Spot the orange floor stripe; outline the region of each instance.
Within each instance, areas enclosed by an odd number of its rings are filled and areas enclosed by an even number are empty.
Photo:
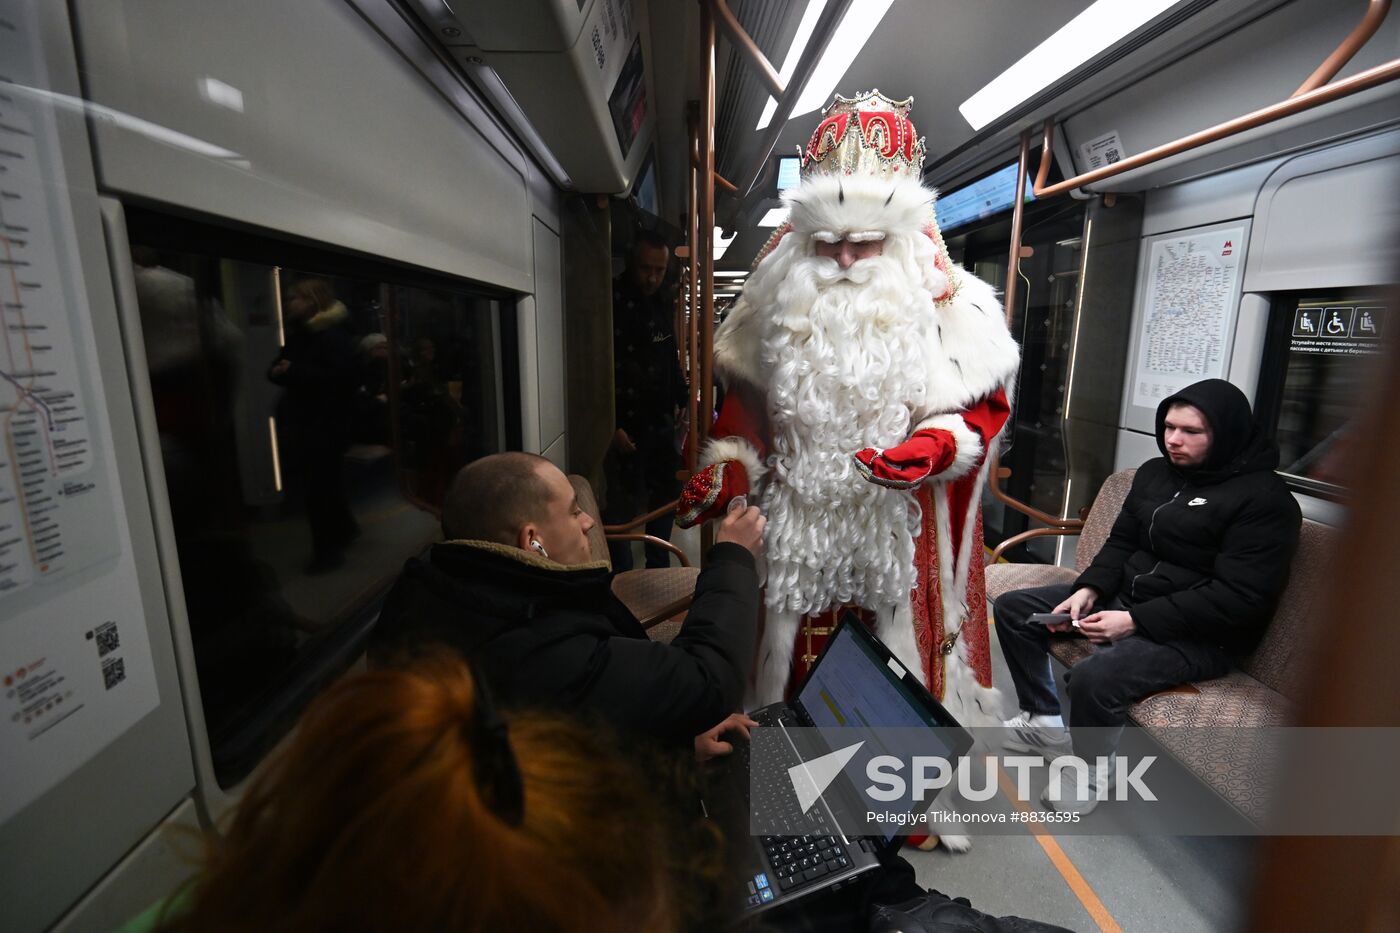
[[[1046,829],[1044,824],[1029,822],[1025,824],[1051,862],[1102,933],[1122,933],[1122,929],[1055,839]],[[1022,812],[1030,812],[1030,808],[1017,798],[1015,786],[1002,770],[998,769],[998,782],[1003,794]]]

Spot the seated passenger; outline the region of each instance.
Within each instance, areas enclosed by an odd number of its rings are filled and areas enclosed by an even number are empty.
[[[157,909],[164,931],[335,930],[417,930],[666,931],[678,929],[687,892],[671,878],[673,824],[636,768],[603,736],[536,713],[499,718],[460,659],[446,655],[421,660],[408,669],[376,671],[340,681],[308,709],[290,745],[245,791],[226,833],[210,845],[201,871],[180,893]]]
[[[1104,547],[1074,583],[1017,590],[995,600],[995,628],[1016,688],[1021,713],[1005,724],[1014,730],[1007,747],[1027,752],[1073,752],[1090,763],[1113,753],[1130,705],[1149,694],[1183,683],[1220,677],[1258,641],[1286,584],[1300,529],[1300,508],[1275,470],[1279,456],[1277,445],[1254,426],[1249,403],[1241,391],[1226,381],[1210,378],[1163,400],[1156,412],[1157,443],[1164,456],[1143,463]],[[1096,652],[1072,668],[1068,680],[1071,736],[1066,736],[1047,654],[1048,632],[1068,632],[1076,628],[1096,645]],[[1063,801],[1041,800],[1056,809],[1092,810],[1100,784],[1111,784],[1112,770],[1089,773],[1093,792],[1082,802],[1079,789],[1062,792]],[[1047,626],[1027,621],[1030,614],[1043,612],[1068,613],[1075,622]],[[1077,731],[1096,726],[1092,734]]]
[[[606,563],[591,561],[587,533],[594,522],[580,507],[567,477],[546,459],[534,454],[508,453],[481,458],[459,471],[447,495],[443,522],[446,541],[435,545],[427,557],[410,561],[386,601],[374,634],[370,653],[376,662],[388,661],[435,643],[445,644],[471,659],[504,703],[594,714],[621,732],[672,744],[689,743],[708,728],[713,738],[739,705],[754,656],[759,592],[754,557],[761,547],[764,520],[756,507],[734,512],[721,524],[683,627],[670,644],[654,642],[613,592]]]

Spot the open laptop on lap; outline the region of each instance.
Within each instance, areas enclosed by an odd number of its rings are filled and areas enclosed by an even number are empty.
[[[789,904],[817,892],[844,886],[879,865],[879,856],[897,851],[903,840],[896,822],[880,835],[853,835],[850,828],[866,826],[865,812],[901,809],[910,814],[926,811],[932,800],[873,802],[866,793],[866,764],[875,754],[936,754],[951,760],[968,751],[973,739],[925,688],[851,612],[842,621],[791,702],[770,705],[749,714],[770,732],[755,732],[753,745],[736,741],[734,753],[716,764],[722,776],[715,786],[724,788],[730,798],[727,825],[742,887],[738,895],[747,913]],[[841,772],[804,812],[794,782],[809,781],[813,793],[834,765],[815,761],[834,751],[847,759]],[[916,738],[915,748],[889,748],[889,740]],[[752,832],[763,827],[783,827],[770,834]]]

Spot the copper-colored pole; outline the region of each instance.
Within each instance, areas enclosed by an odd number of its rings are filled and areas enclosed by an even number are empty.
[[[737,193],[738,189],[736,185],[728,180],[722,175],[715,173],[714,178],[717,185],[724,188],[731,193]]]
[[[698,394],[700,382],[700,359],[698,350],[699,290],[698,251],[700,247],[698,228],[698,157],[691,161],[689,176],[688,240],[689,246],[688,269],[689,276],[688,289],[687,335],[688,343],[688,431],[685,468],[694,473],[698,454],[699,438],[698,433],[699,417]],[[698,113],[693,104],[688,114],[689,141],[693,151],[698,151]]]
[[[1033,191],[1039,198],[1041,190],[1045,189],[1053,154],[1053,138],[1054,122],[1053,118],[1047,118],[1044,125],[1042,139],[1042,147],[1036,176],[1033,187]]]
[[[1036,197],[1046,197],[1072,190],[1219,140],[1400,78],[1400,59],[1394,59],[1386,63],[1361,72],[1347,79],[1313,90],[1138,154],[1108,166],[1087,172],[1048,187],[1037,186],[1034,190]],[[1048,172],[1048,154],[1042,154],[1042,169]]]
[[[710,0],[710,5],[718,18],[718,23],[733,44],[749,61],[758,73],[760,78],[767,86],[771,95],[776,99],[782,97],[786,89],[783,81],[768,59],[738,22],[724,0]]]
[[[1390,0],[1370,0],[1367,10],[1361,21],[1338,47],[1291,96],[1297,97],[1326,85],[1351,59],[1355,54],[1377,31],[1389,12]]]
[[[997,563],[1006,551],[1030,539],[1051,536],[1074,536],[1082,533],[1082,522],[1073,527],[1055,527],[1031,529],[1004,539],[992,552],[987,560],[988,564]]]
[[[1023,226],[1024,208],[1023,194],[1027,178],[1029,155],[1029,132],[1022,132],[1020,142],[1007,271],[1007,280],[1003,295],[1004,303],[1004,313],[1008,327],[1012,325],[1019,281],[1019,265]],[[1010,472],[1000,469],[1000,451],[993,451],[990,465],[988,486],[993,496],[1015,510],[1030,515],[1036,511],[1030,506],[1008,496],[1001,488],[1001,482]]]
[[[713,411],[713,270],[713,235],[715,208],[714,194],[716,99],[715,67],[716,47],[715,19],[711,3],[701,0],[702,68],[703,99],[698,129],[700,146],[699,189],[699,214],[698,221],[702,254],[698,257],[700,272],[698,283],[699,300],[695,306],[699,317],[699,344],[701,368],[701,379],[699,403],[699,436],[701,440],[708,437]]]
[[[758,179],[767,168],[770,155],[810,77],[836,30],[844,18],[853,0],[828,0],[813,29],[812,35],[797,64],[783,94],[776,96],[777,106],[769,124],[762,132],[756,145],[752,146],[752,163],[746,171],[738,176],[741,180],[737,184],[740,195],[745,196],[753,189]]]
[[[1023,195],[1028,171],[1029,151],[1029,132],[1023,132],[1021,136],[1016,177],[1016,184],[1013,208],[1006,286],[1004,290],[1004,311],[1008,326],[1012,324],[1019,276],[1019,265],[1024,213],[1024,199]]]

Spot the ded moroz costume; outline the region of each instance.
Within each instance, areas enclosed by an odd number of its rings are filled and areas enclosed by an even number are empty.
[[[935,192],[920,182],[924,145],[907,116],[913,99],[896,101],[874,91],[851,100],[837,95],[802,154],[801,182],[785,196],[791,215],[765,246],[740,298],[715,337],[715,367],[727,395],[678,508],[681,525],[718,517],[734,496],[746,495],[767,514],[765,616],[750,701],[766,705],[796,686],[841,618],[851,613],[869,626],[962,722],[999,723],[1000,709],[991,687],[979,503],[991,451],[1008,417],[1019,355],[992,287],[950,262],[932,211]],[[842,269],[835,260],[816,255],[815,242],[882,242],[882,251]]]

